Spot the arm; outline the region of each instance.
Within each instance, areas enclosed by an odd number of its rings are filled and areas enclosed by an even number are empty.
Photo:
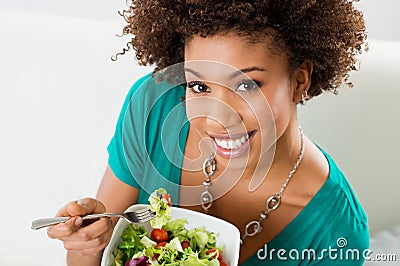
[[[109,166],[107,166],[105,173],[98,189],[96,198],[104,204],[107,212],[122,212],[126,210],[130,206],[136,203],[138,198],[139,190],[135,188],[124,183],[116,177]]]
[[[49,237],[59,239],[64,242],[64,246],[67,250],[67,264],[71,266],[78,265],[96,266],[100,265],[103,251],[111,239],[114,223],[108,218],[103,218],[98,220],[87,226],[82,226],[82,219],[75,217],[65,223],[49,227],[48,232]],[[137,202],[138,190],[122,182],[117,178],[109,167],[107,167],[104,175],[98,190],[96,200],[88,198],[79,200],[78,202],[71,202],[61,209],[57,216],[71,216],[84,215],[92,213],[111,212],[122,212],[131,205]]]

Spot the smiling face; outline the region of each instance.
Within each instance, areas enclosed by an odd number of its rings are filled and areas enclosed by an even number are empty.
[[[271,52],[272,46],[268,47],[268,41],[252,44],[233,34],[205,37],[193,37],[185,47],[185,74],[187,83],[186,106],[191,128],[202,138],[209,138],[215,149],[218,161],[226,164],[229,159],[238,160],[246,158],[246,167],[259,161],[260,156],[266,153],[283,135],[296,118],[296,84],[289,74],[287,56],[283,53]]]

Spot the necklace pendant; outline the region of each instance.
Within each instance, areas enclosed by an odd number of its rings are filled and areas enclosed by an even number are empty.
[[[241,246],[244,242],[244,241],[247,237],[251,237],[256,235],[257,234],[261,233],[262,229],[262,226],[260,221],[252,220],[254,221],[251,221],[246,225],[244,234],[241,239]]]
[[[205,212],[206,213],[208,213],[208,209],[211,208],[213,200],[213,197],[211,193],[207,190],[201,194],[201,205]]]
[[[245,232],[247,236],[253,236],[261,232],[262,230],[262,226],[260,222],[258,221],[252,221],[248,223],[245,228]]]
[[[212,153],[209,158],[204,161],[202,169],[203,169],[203,172],[207,179],[208,180],[214,173],[216,169],[216,164],[215,155]]]
[[[278,208],[281,202],[281,196],[278,194],[277,194],[269,197],[266,202],[266,207],[267,213],[274,210]]]

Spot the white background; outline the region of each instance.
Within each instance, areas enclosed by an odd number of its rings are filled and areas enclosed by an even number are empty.
[[[64,265],[64,251],[58,241],[48,239],[44,231],[30,231],[30,223],[35,218],[53,216],[58,208],[68,201],[94,195],[107,161],[106,147],[112,135],[121,104],[132,82],[150,70],[138,66],[133,60],[133,54],[125,55],[116,62],[111,62],[110,57],[123,47],[127,39],[115,37],[122,30],[122,20],[116,13],[124,7],[124,1],[28,0],[7,1],[0,0],[0,176],[0,200],[2,204],[0,227],[0,265]],[[393,170],[398,158],[397,151],[399,147],[399,127],[392,127],[398,123],[398,96],[386,90],[378,100],[373,92],[354,91],[343,93],[341,103],[361,108],[376,108],[376,100],[381,104],[372,118],[375,124],[341,119],[346,115],[329,108],[338,102],[327,97],[320,100],[328,104],[323,107],[316,100],[302,109],[303,127],[310,136],[329,151],[343,168],[369,215],[372,232],[400,222],[398,211],[391,208],[400,198],[395,192],[399,186],[397,170]],[[400,41],[400,18],[396,16],[400,3],[396,0],[364,0],[359,5],[365,12],[370,38],[392,41]],[[376,73],[385,67],[398,66],[398,44],[390,42],[371,42],[371,48],[377,48],[364,63],[379,61],[379,66],[370,66],[365,68],[368,73]],[[385,84],[393,89],[398,88],[399,75],[382,74]],[[381,80],[365,81],[355,75],[359,87],[380,86]],[[321,126],[328,126],[327,121],[342,126],[327,132]],[[394,139],[389,144],[379,145],[383,138]],[[373,172],[375,179],[363,180],[368,173]],[[320,110],[328,112],[328,120],[324,120]],[[353,94],[358,95],[357,101],[365,100],[354,105]],[[355,108],[354,113],[360,118],[359,109]],[[365,168],[363,172],[356,169]]]

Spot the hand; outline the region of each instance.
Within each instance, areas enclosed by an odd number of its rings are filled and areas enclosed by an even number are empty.
[[[113,230],[112,220],[109,218],[101,218],[88,225],[83,226],[83,221],[80,216],[97,213],[102,213],[106,211],[105,207],[100,201],[90,198],[85,198],[77,201],[70,202],[58,211],[57,216],[59,217],[72,216],[67,222],[51,226],[47,229],[47,233],[50,238],[57,239],[62,241],[66,250],[86,256],[95,254],[102,251],[108,244],[111,238]]]

